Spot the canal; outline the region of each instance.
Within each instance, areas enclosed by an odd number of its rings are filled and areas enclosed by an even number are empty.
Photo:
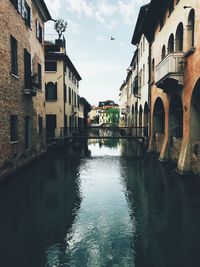
[[[0,186],[0,267],[59,267],[63,266],[76,267],[124,267],[200,267],[200,179],[193,177],[180,178],[173,173],[173,167],[159,164],[153,156],[142,155],[139,147],[134,141],[128,141],[105,140],[100,142],[93,141],[79,145],[75,144],[54,150],[44,157],[19,173],[3,182]]]

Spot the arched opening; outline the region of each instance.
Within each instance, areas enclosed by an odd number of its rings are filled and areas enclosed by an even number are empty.
[[[135,108],[135,127],[139,126],[138,125],[138,104],[136,101]]]
[[[164,139],[165,125],[165,114],[163,102],[161,98],[159,96],[156,100],[154,107],[153,118],[153,133],[155,149],[158,153],[159,152],[161,151]]]
[[[140,129],[142,126],[142,122],[143,112],[142,105],[140,105],[139,112],[139,125]]]
[[[192,47],[194,47],[194,42],[195,34],[194,36],[195,26],[195,13],[194,9],[192,9],[189,14],[188,21],[187,30],[188,36],[187,41],[188,45],[188,49]]]
[[[162,48],[161,60],[163,60],[165,58],[166,54],[166,48],[164,44]]]
[[[134,114],[135,110],[134,109],[134,105],[132,105],[132,124],[134,127]]]
[[[169,143],[170,153],[170,157],[172,160],[177,162],[178,161],[181,145],[183,134],[183,107],[181,97],[177,94],[176,94],[171,97],[169,109]]]
[[[180,23],[179,24],[176,31],[176,37],[175,44],[176,42],[175,49],[176,52],[183,51],[183,25],[184,24]]]
[[[200,79],[199,79],[196,84],[193,91],[190,108],[190,135],[192,159],[191,163],[191,167],[194,172],[200,174]]]
[[[144,136],[147,137],[148,137],[148,106],[147,102],[145,102],[144,109],[143,124],[144,128],[145,126]]]
[[[171,34],[168,41],[168,53],[170,53],[174,52],[174,36],[175,35]]]

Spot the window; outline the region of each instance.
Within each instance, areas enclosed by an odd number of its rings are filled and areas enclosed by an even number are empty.
[[[41,89],[42,89],[42,68],[40,64],[38,62],[38,88]]]
[[[18,138],[17,132],[18,120],[18,116],[16,115],[11,115],[10,118],[10,141],[12,142],[16,142]]]
[[[27,89],[31,89],[32,85],[31,84],[31,55],[25,48],[24,50],[24,88]]]
[[[18,60],[17,56],[18,58],[17,49],[17,43],[16,39],[12,36],[11,37],[11,73],[17,76],[18,74]]]
[[[170,53],[174,52],[174,36],[172,33],[169,38],[168,45],[168,53]]]
[[[55,61],[46,61],[45,64],[45,71],[55,71],[56,73],[57,69],[57,62]]]
[[[38,20],[36,20],[36,36],[40,43],[44,42],[43,41],[43,31],[41,26]]]
[[[18,0],[10,0],[10,1],[14,6],[17,10],[18,8]]]
[[[45,87],[45,96],[46,100],[57,100],[57,83],[54,84],[53,82],[50,82],[46,84]]]
[[[192,9],[189,14],[188,21],[187,30],[188,36],[187,41],[188,39],[188,48],[194,47],[195,31],[195,13],[194,9]]]
[[[31,120],[30,116],[25,116],[25,149],[29,149],[30,148],[31,134]]]
[[[64,88],[64,101],[67,102],[67,87],[65,83]]]
[[[166,54],[166,49],[164,44],[162,48],[161,60],[163,60],[165,58]]]
[[[71,104],[71,88],[69,86],[69,91],[68,89],[69,95],[69,104]]]
[[[32,15],[31,10],[27,3],[28,2],[24,2],[24,5],[22,5],[22,7],[24,6],[24,19],[27,26],[29,26],[31,29],[32,21]]]

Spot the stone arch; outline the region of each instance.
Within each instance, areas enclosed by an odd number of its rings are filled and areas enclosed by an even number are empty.
[[[183,51],[183,31],[184,33],[183,28],[183,24],[182,22],[180,23],[179,24],[176,31],[175,47],[175,50],[176,52]]]
[[[187,41],[188,47],[188,49],[192,47],[194,47],[195,35],[195,10],[193,9],[191,9],[188,17],[187,31],[188,35]]]
[[[191,160],[191,168],[194,173],[200,174],[200,78],[199,78],[194,88],[192,95],[190,107],[190,132]]]
[[[166,54],[166,46],[164,44],[162,48],[161,60],[163,60],[165,58]]]
[[[175,35],[171,34],[168,41],[168,53],[170,53],[174,52],[174,36]]]

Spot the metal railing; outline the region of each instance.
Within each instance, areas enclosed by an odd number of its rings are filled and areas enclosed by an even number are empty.
[[[144,138],[148,136],[148,132],[146,127],[127,127],[109,126],[105,127],[99,126],[97,127],[86,127],[88,128],[79,127],[55,128],[57,129],[50,131],[52,132],[47,132],[47,142],[51,142],[60,140],[65,139],[77,139],[81,138],[92,139],[118,139],[116,138],[123,139],[129,139],[133,138],[137,139]]]

